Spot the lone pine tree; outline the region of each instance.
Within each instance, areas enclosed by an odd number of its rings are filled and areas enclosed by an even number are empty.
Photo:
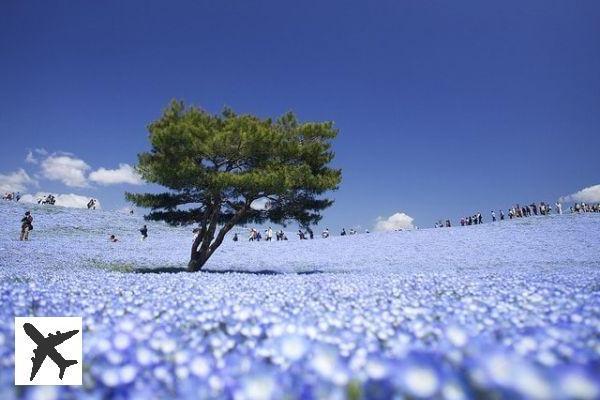
[[[329,166],[335,155],[331,149],[331,142],[338,133],[331,122],[299,122],[293,113],[287,113],[276,120],[264,119],[251,115],[238,115],[228,108],[216,116],[196,107],[186,107],[181,101],[172,101],[160,118],[148,125],[151,151],[139,154],[138,171],[147,182],[158,184],[168,189],[165,193],[126,193],[126,198],[138,206],[151,209],[145,218],[151,220],[161,220],[173,225],[198,224],[198,233],[193,242],[188,267],[188,271],[199,271],[222,243],[227,232],[237,225],[270,221],[282,225],[295,221],[304,226],[316,223],[321,219],[321,211],[332,205],[333,201],[322,196],[328,191],[337,189],[341,181],[341,170]],[[268,201],[269,207],[261,210],[251,206],[257,200]]]

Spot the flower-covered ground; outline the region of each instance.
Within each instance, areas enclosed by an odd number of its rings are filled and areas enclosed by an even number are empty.
[[[144,223],[141,217],[114,212],[78,210],[47,206],[30,206],[35,220],[30,243],[17,241],[23,205],[0,201],[0,399],[25,398],[132,398],[333,399],[384,398],[572,398],[591,399],[600,397],[600,214],[537,217],[475,226],[405,232],[376,233],[300,242],[295,236],[286,242],[226,242],[201,273],[156,273],[152,271],[175,271],[185,266],[192,238],[191,229],[177,229],[156,223],[149,224],[149,239],[141,242],[138,228]],[[84,326],[84,385],[80,387],[14,387],[14,316],[83,316]],[[121,240],[117,244],[107,241],[111,232]]]

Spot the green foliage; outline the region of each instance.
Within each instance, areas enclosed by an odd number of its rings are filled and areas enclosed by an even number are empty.
[[[335,156],[331,150],[331,142],[338,133],[331,122],[313,123],[300,123],[292,112],[285,114],[277,120],[263,119],[250,115],[239,115],[227,108],[219,115],[214,115],[195,107],[186,108],[182,102],[173,101],[158,120],[149,125],[151,150],[139,155],[138,170],[146,181],[167,187],[169,191],[164,193],[126,194],[127,199],[137,205],[151,209],[148,219],[165,221],[173,225],[200,224],[199,254],[208,250],[210,256],[229,229],[238,224],[270,221],[281,224],[296,221],[303,225],[317,223],[321,217],[320,212],[332,204],[331,200],[319,197],[328,191],[337,189],[341,179],[341,171],[328,166]],[[270,207],[266,210],[256,210],[249,206],[257,199],[268,199]],[[217,224],[223,225],[213,243]]]

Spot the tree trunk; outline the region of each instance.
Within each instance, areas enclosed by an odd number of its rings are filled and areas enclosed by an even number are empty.
[[[196,272],[200,271],[208,259],[208,255],[203,252],[196,252],[191,258],[188,264],[188,272]]]
[[[196,272],[201,270],[201,269],[216,250],[222,243],[227,232],[229,232],[246,212],[246,207],[245,207],[237,211],[233,218],[223,226],[215,239],[214,235],[216,226],[216,217],[211,223],[211,225],[202,237],[199,235],[196,237],[192,246],[190,260],[188,264],[188,272]]]
[[[203,235],[202,229],[194,239],[191,250],[190,260],[188,264],[188,272],[194,272],[199,270],[203,265],[199,265],[200,257],[200,252],[198,251],[198,247],[202,241]]]

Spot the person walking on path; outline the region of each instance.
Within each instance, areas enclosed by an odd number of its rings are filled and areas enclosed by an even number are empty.
[[[33,230],[33,224],[32,226],[33,218],[29,211],[27,211],[24,216],[21,220],[21,228],[20,241],[28,240],[29,231]]]
[[[148,230],[146,225],[142,225],[144,226],[140,229],[140,232],[142,236],[142,240],[146,240],[148,236]]]

